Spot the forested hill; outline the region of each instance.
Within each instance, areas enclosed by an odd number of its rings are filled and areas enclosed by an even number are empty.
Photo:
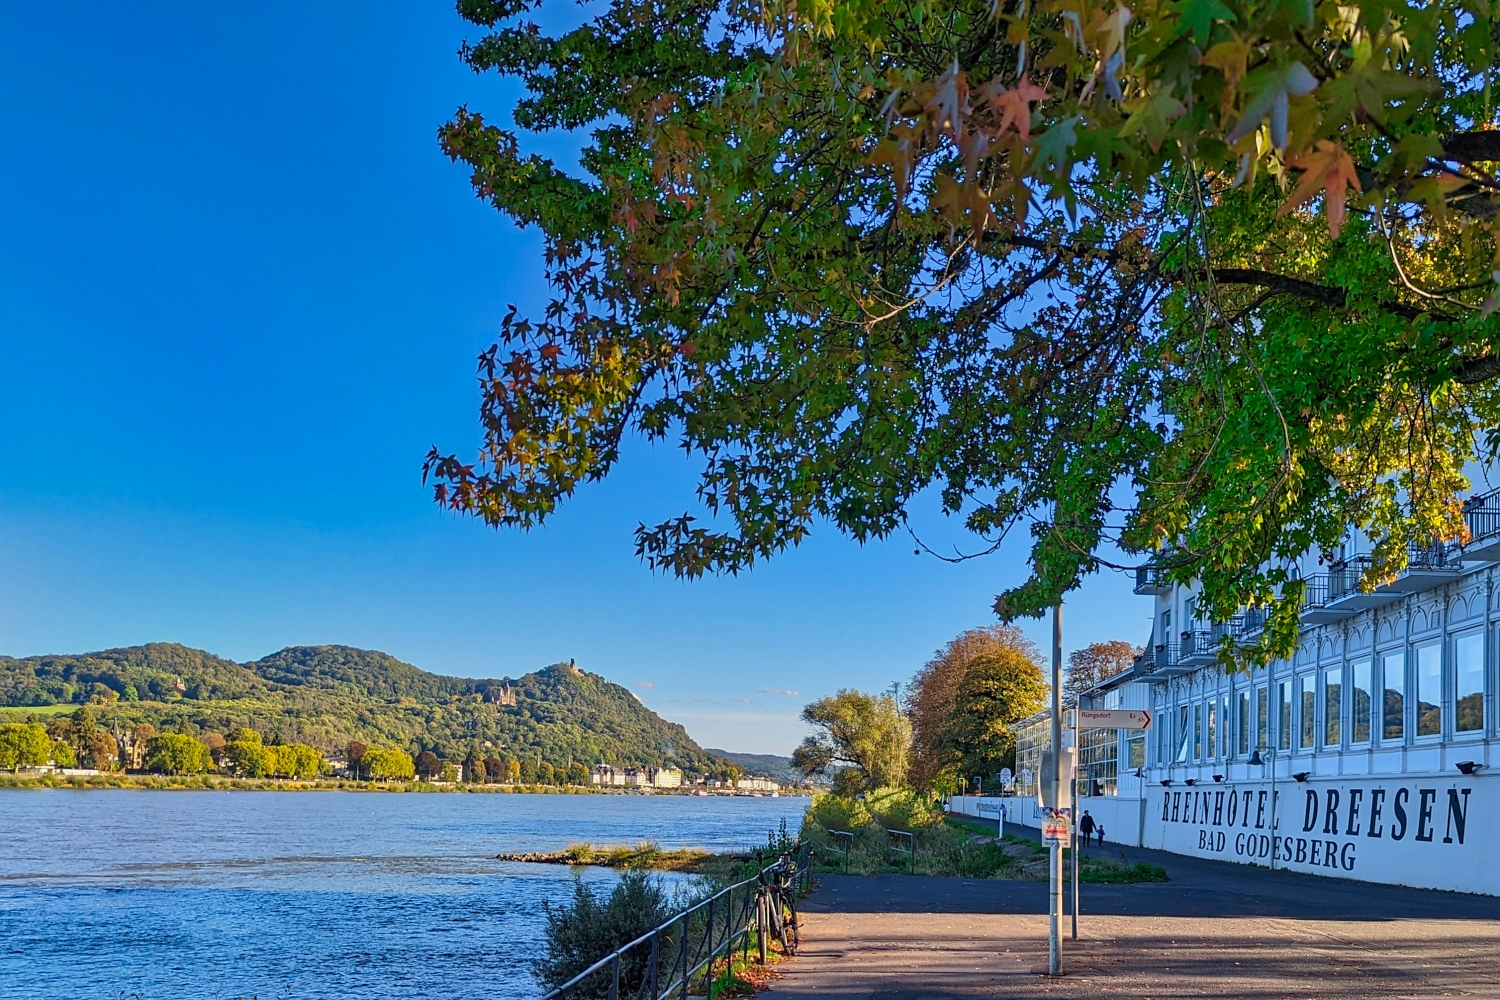
[[[0,706],[32,707],[92,702],[105,723],[147,721],[158,727],[198,734],[248,726],[282,742],[307,742],[333,751],[353,740],[459,756],[475,745],[499,755],[561,763],[605,761],[627,765],[673,764],[698,773],[723,769],[728,763],[700,748],[681,726],[664,721],[624,688],[568,664],[559,664],[513,679],[467,679],[432,674],[378,651],[341,646],[291,647],[259,660],[242,664],[177,644],[159,643],[83,654],[0,659]]]

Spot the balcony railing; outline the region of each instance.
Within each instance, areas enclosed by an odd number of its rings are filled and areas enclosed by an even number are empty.
[[[1481,561],[1500,560],[1500,488],[1486,493],[1473,496],[1464,504],[1464,516],[1471,540],[1463,546],[1463,556],[1467,559]]]
[[[1163,568],[1153,563],[1137,567],[1134,593],[1140,596],[1157,595],[1167,593],[1170,589],[1170,584],[1166,581]]]

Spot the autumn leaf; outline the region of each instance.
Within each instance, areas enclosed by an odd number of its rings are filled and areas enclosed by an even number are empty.
[[[1304,171],[1290,197],[1277,211],[1278,216],[1283,216],[1320,194],[1324,197],[1324,204],[1330,235],[1334,238],[1338,237],[1344,220],[1347,187],[1352,185],[1356,191],[1363,191],[1353,160],[1341,146],[1329,140],[1320,140],[1312,151],[1289,158],[1288,165]]]
[[[1228,144],[1233,145],[1259,128],[1262,121],[1269,117],[1273,147],[1280,151],[1286,148],[1290,97],[1307,95],[1319,86],[1319,80],[1300,62],[1291,62],[1283,67],[1257,69],[1245,79],[1246,89],[1256,95],[1247,106],[1240,122],[1226,138]]]
[[[987,102],[1000,118],[996,133],[1003,132],[1013,126],[1023,140],[1029,141],[1031,113],[1030,104],[1044,100],[1047,96],[1047,90],[1024,79],[1015,89],[1005,89],[1002,85],[997,91],[988,91]]]
[[[906,137],[885,138],[866,159],[866,163],[872,165],[884,164],[890,167],[896,187],[897,203],[901,204],[908,192],[914,157],[911,139]]]
[[[936,81],[936,89],[932,96],[924,105],[924,109],[930,116],[930,121],[937,131],[948,133],[956,144],[960,141],[963,121],[971,112],[968,99],[969,90],[965,76],[955,59],[946,73]]]

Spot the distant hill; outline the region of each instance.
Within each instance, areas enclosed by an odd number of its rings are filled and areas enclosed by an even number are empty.
[[[768,754],[756,754],[732,752],[720,749],[708,749],[704,752],[726,759],[750,774],[767,776],[784,783],[803,785],[807,780],[791,768],[791,757]]]
[[[147,721],[158,727],[195,733],[251,726],[270,739],[307,742],[334,751],[354,738],[370,744],[435,750],[444,757],[461,756],[476,743],[488,754],[561,763],[605,761],[627,765],[675,765],[695,774],[719,770],[729,763],[700,748],[681,726],[662,720],[626,689],[569,664],[558,664],[512,679],[468,679],[431,674],[382,652],[343,646],[292,647],[243,665],[178,643],[156,643],[83,654],[0,658],[0,706],[35,707],[94,702],[105,724]]]

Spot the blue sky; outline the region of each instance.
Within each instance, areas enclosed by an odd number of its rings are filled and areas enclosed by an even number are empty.
[[[252,6],[10,5],[0,10],[0,182],[0,330],[5,390],[0,416],[0,653],[74,652],[166,639],[249,660],[291,644],[341,643],[381,649],[432,671],[471,676],[515,675],[566,658],[621,683],[709,747],[788,753],[802,732],[794,716],[805,701],[847,685],[875,689],[906,678],[953,633],[991,621],[992,596],[1024,575],[1024,544],[958,567],[914,555],[908,539],[860,547],[823,529],[806,546],[744,576],[687,583],[651,575],[633,556],[632,529],[688,507],[693,470],[674,449],[633,444],[616,477],[588,489],[541,531],[502,534],[436,510],[419,478],[428,445],[467,451],[477,439],[474,356],[491,341],[508,302],[530,309],[544,300],[537,240],[473,198],[463,170],[440,155],[434,133],[460,103],[503,120],[513,90],[501,80],[475,77],[454,56],[472,30],[445,4],[257,4]],[[1117,574],[1093,578],[1066,614],[1068,649],[1102,638],[1145,639],[1150,609]],[[568,139],[547,136],[535,149],[567,150]]]

